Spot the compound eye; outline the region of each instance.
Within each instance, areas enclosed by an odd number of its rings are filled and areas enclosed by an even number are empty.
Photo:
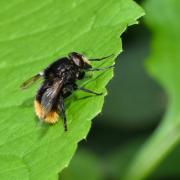
[[[73,60],[74,63],[78,66],[82,68],[84,66],[84,62],[82,58],[82,55],[78,53],[74,52],[73,52],[69,54],[70,59]]]

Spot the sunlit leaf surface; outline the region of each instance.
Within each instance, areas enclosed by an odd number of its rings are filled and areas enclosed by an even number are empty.
[[[86,137],[91,125],[91,121],[101,110],[106,92],[105,87],[113,75],[113,71],[100,72],[94,73],[94,77],[81,83],[88,88],[98,92],[104,92],[104,96],[88,96],[82,92],[76,92],[66,100],[68,124],[68,133],[64,132],[62,121],[53,126],[41,124],[35,116],[33,106],[34,97],[39,84],[26,91],[21,91],[19,87],[23,81],[45,68],[48,64],[60,57],[65,56],[71,51],[75,51],[83,53],[89,57],[100,57],[114,53],[114,57],[109,60],[93,64],[95,67],[112,65],[116,57],[122,51],[120,36],[127,26],[135,23],[138,18],[144,14],[142,9],[135,3],[131,0],[111,0],[107,1],[99,0],[93,0],[89,1],[85,0],[38,0],[34,1],[20,0],[14,0],[10,1],[2,0],[0,2],[0,82],[1,86],[0,93],[0,140],[0,179],[33,179],[42,179],[44,180],[57,179],[59,173],[63,168],[67,166],[76,149],[78,142]]]

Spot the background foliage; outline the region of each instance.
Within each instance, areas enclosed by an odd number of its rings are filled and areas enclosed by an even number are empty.
[[[180,98],[179,93],[180,87],[179,83],[180,71],[179,72],[180,63],[179,54],[180,36],[179,34],[180,26],[177,20],[180,18],[180,2],[176,0],[168,0],[162,1],[148,0],[145,5],[147,11],[146,22],[148,26],[152,29],[153,34],[152,47],[152,53],[147,63],[147,67],[150,73],[160,84],[164,89],[168,97],[168,105],[166,113],[163,118],[162,122],[158,126],[153,134],[138,154],[129,172],[128,171],[127,179],[142,179],[150,174],[169,153],[179,144],[180,136],[179,124],[180,126],[180,115],[179,111],[180,103]],[[159,9],[162,9],[160,17],[159,13]],[[142,167],[140,171],[139,167],[140,163]],[[176,169],[176,165],[173,165],[174,169]],[[167,27],[167,23],[168,25],[170,28]]]

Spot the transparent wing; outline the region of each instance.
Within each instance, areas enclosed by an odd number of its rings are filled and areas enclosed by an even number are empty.
[[[53,106],[56,101],[57,96],[58,96],[63,84],[63,80],[62,79],[60,80],[55,81],[51,87],[46,90],[42,97],[41,102],[42,107],[45,113],[45,116],[51,111]]]
[[[20,87],[22,89],[27,89],[28,88],[38,80],[43,77],[41,73],[38,74],[25,81]]]

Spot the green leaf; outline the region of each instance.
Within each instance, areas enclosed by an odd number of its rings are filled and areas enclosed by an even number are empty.
[[[22,92],[19,87],[23,81],[32,76],[43,69],[54,60],[60,57],[65,56],[72,51],[82,52],[89,57],[100,57],[111,54],[115,54],[114,59],[92,64],[96,67],[101,66],[107,66],[113,64],[115,58],[122,50],[120,36],[127,26],[133,24],[137,23],[137,19],[144,14],[143,10],[135,3],[131,0],[112,0],[108,1],[98,0],[68,0],[64,1],[60,0],[40,0],[32,1],[12,0],[14,1],[0,0],[0,82],[1,86],[0,101],[0,117],[1,121],[0,128],[0,158],[4,156],[10,158],[6,161],[0,159],[1,164],[0,169],[7,165],[8,161],[16,157],[12,168],[17,166],[18,174],[17,172],[18,179],[57,179],[59,172],[67,166],[75,151],[78,142],[86,137],[91,125],[91,120],[101,111],[104,100],[104,96],[88,96],[82,92],[76,92],[66,100],[68,124],[68,133],[64,132],[62,120],[53,126],[40,124],[34,113],[33,106],[33,100],[38,87],[37,85],[31,89]],[[112,70],[94,73],[94,77],[81,83],[88,88],[106,94],[105,87],[113,75]],[[14,176],[10,166],[8,177]],[[0,179],[6,179],[3,174]],[[18,172],[21,167],[22,171]]]
[[[148,137],[143,136],[136,137],[132,140],[125,142],[127,143],[122,144],[112,153],[107,157],[106,161],[108,166],[105,172],[109,172],[109,177],[113,177],[111,178],[115,180],[122,179],[123,179],[124,175],[124,174],[129,166],[134,157],[134,156],[138,151],[147,138]]]
[[[156,168],[180,142],[180,92],[180,85],[179,81],[180,75],[180,53],[179,49],[180,45],[180,27],[179,23],[180,15],[180,1],[176,0],[147,0],[145,5],[147,13],[146,21],[148,25],[151,29],[153,33],[152,48],[152,53],[147,63],[147,67],[150,73],[162,86],[165,90],[168,96],[168,106],[167,111],[161,123],[149,140],[139,152],[132,165],[129,170],[125,179],[130,180],[128,179],[139,180],[148,177]]]
[[[180,177],[180,173],[179,169],[180,165],[180,155],[179,157],[180,151],[180,146],[178,145],[169,156],[167,156],[163,162],[155,171],[152,175],[149,179],[157,180],[162,179],[166,179],[164,178],[171,177],[173,180],[173,177]]]
[[[0,155],[0,165],[1,169],[0,174],[1,179],[8,179],[6,178],[10,179],[19,180],[19,177],[23,177],[23,175],[25,180],[26,180],[30,179],[28,177],[28,173],[29,173],[26,165],[21,158],[11,155]]]
[[[106,162],[104,173],[108,174],[111,179],[123,179],[124,175],[124,174],[127,170],[127,169],[134,158],[134,157],[139,150],[145,142],[147,138],[148,137],[140,135],[142,136],[134,138],[132,141],[129,141],[122,145],[114,151],[108,156],[103,159],[103,162]],[[156,168],[155,172],[149,177],[146,179],[150,180],[154,180],[167,179],[173,179],[173,177],[180,177],[180,173],[179,169],[180,165],[180,155],[179,157],[180,151],[180,146],[179,146],[175,148],[175,150],[169,155],[171,156],[166,157],[166,158],[163,163],[160,167]]]

